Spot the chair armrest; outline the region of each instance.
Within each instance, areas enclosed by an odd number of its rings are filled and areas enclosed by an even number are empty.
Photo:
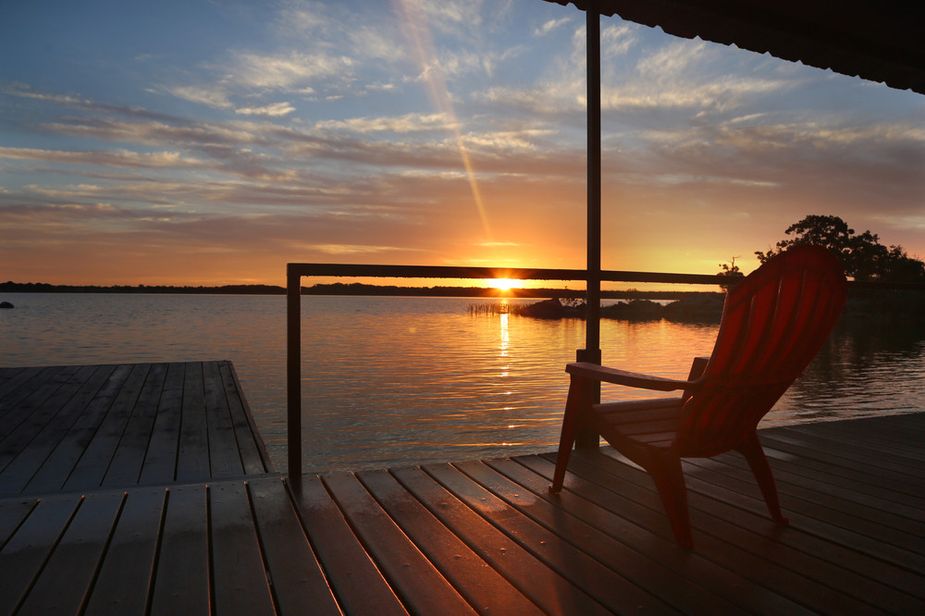
[[[691,368],[689,373],[688,380],[698,382],[706,369],[709,362],[710,357],[695,357],[692,362]],[[695,389],[693,388],[686,388],[682,397],[682,402],[686,402],[692,395]]]
[[[700,379],[710,362],[710,357],[695,357],[691,364],[691,369],[690,374],[687,375],[687,380],[699,383]],[[680,397],[682,402],[687,402],[696,390],[696,387],[690,388],[691,387],[684,389],[684,395]]]
[[[688,379],[693,381],[699,378],[705,370],[708,364],[710,358],[707,356],[701,356],[693,359]]]
[[[566,365],[566,371],[573,376],[632,387],[663,391],[669,391],[681,389],[694,390],[698,388],[700,384],[699,380],[676,380],[624,371],[583,362],[577,362]]]

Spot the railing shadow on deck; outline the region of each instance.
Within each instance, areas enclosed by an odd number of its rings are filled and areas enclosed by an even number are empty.
[[[361,264],[287,263],[287,473],[295,485],[302,473],[301,335],[302,331],[301,316],[302,277],[398,278],[476,280],[506,279],[569,282],[582,281],[586,283],[621,282],[709,285],[730,285],[738,281],[734,278],[720,275],[604,270],[593,280],[587,269],[577,269],[428,266]],[[925,284],[911,283],[854,282],[849,282],[849,287],[856,288],[925,290]],[[600,349],[579,350],[586,354],[579,360],[600,362]],[[597,441],[586,436],[577,442]],[[348,289],[345,295],[357,295]]]

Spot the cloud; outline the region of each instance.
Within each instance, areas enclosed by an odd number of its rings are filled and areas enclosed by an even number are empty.
[[[432,113],[428,114],[416,113],[409,113],[399,116],[362,117],[339,120],[328,120],[316,122],[315,128],[323,130],[347,130],[362,133],[386,132],[401,133],[448,130],[458,126],[457,122],[452,121],[446,113]]]
[[[778,91],[793,86],[792,82],[782,80],[755,78],[729,77],[702,83],[680,81],[666,86],[654,86],[641,82],[609,88],[602,88],[601,101],[602,109],[610,110],[627,109],[684,109],[725,111],[741,107],[747,98]]]
[[[504,152],[530,150],[538,148],[534,138],[546,136],[556,133],[552,129],[527,129],[508,131],[489,131],[477,133],[468,133],[463,136],[463,141],[468,145],[480,146],[499,153]]]
[[[584,107],[584,90],[583,83],[561,81],[557,82],[552,81],[526,87],[500,86],[491,86],[472,95],[474,101],[492,104],[494,108],[501,109],[507,108],[521,110],[533,114],[553,115],[561,117],[567,114],[582,111]]]
[[[62,105],[75,106],[85,106],[89,101],[78,96],[50,93],[37,91],[31,88],[28,84],[14,83],[0,89],[3,94]]]
[[[534,30],[533,35],[536,37],[542,37],[567,24],[572,21],[572,17],[563,17],[561,18],[548,20]]]
[[[608,25],[601,29],[601,37],[600,41],[602,57],[609,61],[616,57],[624,54],[637,43],[636,29],[627,24],[620,24],[618,25]]]
[[[285,116],[296,110],[289,102],[280,102],[258,107],[244,107],[235,109],[235,114],[246,115],[250,115],[274,117],[280,117]]]
[[[440,2],[432,2],[428,0],[398,0],[411,9],[423,13],[426,17],[428,24],[442,34],[461,38],[471,33],[480,31],[483,23],[484,9],[484,4],[482,0],[444,0]]]
[[[143,168],[188,168],[192,166],[202,166],[203,162],[197,159],[185,156],[175,151],[169,151],[142,153],[126,150],[83,151],[52,150],[32,148],[20,148],[0,147],[0,158],[80,164]]]
[[[227,81],[236,85],[253,88],[284,89],[294,87],[306,87],[314,79],[336,75],[351,67],[353,61],[349,56],[326,53],[313,53],[289,52],[282,54],[271,54],[251,52],[240,52],[234,57],[232,73],[226,77]]]
[[[521,245],[517,242],[505,241],[484,241],[476,244],[477,246],[482,247],[490,248],[505,247],[517,247]]]
[[[114,114],[130,117],[154,120],[177,121],[177,117],[172,115],[154,111],[136,106],[119,105],[95,101],[78,95],[62,94],[38,91],[26,84],[13,84],[0,90],[0,94],[39,101],[61,106],[74,108],[105,115]]]
[[[342,256],[368,254],[378,254],[390,252],[404,252],[409,250],[409,247],[353,244],[319,244],[299,243],[299,248],[309,248],[328,255]]]
[[[226,91],[219,87],[193,86],[176,85],[165,88],[172,95],[182,99],[216,108],[223,109],[230,108],[232,105],[229,99]]]
[[[364,89],[369,92],[389,92],[394,91],[398,88],[397,84],[388,82],[390,83],[379,83],[367,84]]]
[[[800,82],[799,78],[766,71],[755,76],[752,71],[730,70],[719,62],[726,57],[703,42],[683,41],[639,50],[640,59],[629,65],[627,61],[605,62],[603,66],[601,97],[602,111],[630,111],[636,120],[640,120],[639,112],[669,111],[723,113],[740,108],[762,97],[796,87]],[[521,108],[533,113],[563,117],[585,111],[586,105],[586,89],[583,76],[585,61],[585,30],[583,26],[576,28],[567,57],[560,57],[550,65],[555,69],[532,84],[524,86],[493,85],[472,95],[475,100],[513,109]],[[605,27],[602,31],[602,46],[607,58],[622,55],[631,58],[630,50],[639,44],[638,27],[625,24]]]
[[[662,46],[658,49],[639,60],[637,64],[637,71],[644,78],[660,80],[672,79],[682,75],[695,64],[702,62],[709,52],[706,42],[698,40],[678,40]]]
[[[326,7],[321,3],[288,3],[284,4],[275,21],[278,29],[284,32],[300,34],[311,34],[330,25],[331,19],[323,14]]]

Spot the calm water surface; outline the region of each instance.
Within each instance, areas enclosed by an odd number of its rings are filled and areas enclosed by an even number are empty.
[[[467,305],[481,300],[449,298],[307,297],[303,299],[303,433],[306,469],[365,468],[547,451],[556,445],[568,381],[563,369],[584,341],[584,323],[576,320],[543,321],[512,315],[469,315]],[[204,360],[229,359],[234,362],[263,437],[278,469],[285,464],[285,297],[256,296],[75,294],[6,294],[16,309],[0,311],[0,366]],[[925,329],[869,324],[841,324],[823,352],[764,420],[765,425],[915,411],[925,408]],[[676,378],[686,378],[692,356],[710,354],[717,326],[683,325],[662,321],[642,323],[602,320],[601,330],[604,364]],[[648,392],[613,387],[603,392],[606,399],[646,397]]]

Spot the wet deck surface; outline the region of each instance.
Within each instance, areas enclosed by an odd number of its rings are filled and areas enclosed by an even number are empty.
[[[21,368],[0,368],[0,496],[90,490],[98,488],[197,481],[268,473],[267,459],[230,361],[203,362]]]
[[[768,519],[763,502],[742,458],[732,455],[685,463],[696,548],[691,553],[676,547],[650,478],[604,449],[598,454],[574,454],[562,495],[551,497],[545,492],[554,467],[549,455],[306,477],[295,487],[276,474],[113,489],[103,486],[78,492],[0,499],[0,613],[167,614],[448,614],[482,612],[498,614],[563,613],[802,613],[925,612],[925,415],[921,414],[771,429],[760,433],[776,475],[790,528],[778,528]]]

